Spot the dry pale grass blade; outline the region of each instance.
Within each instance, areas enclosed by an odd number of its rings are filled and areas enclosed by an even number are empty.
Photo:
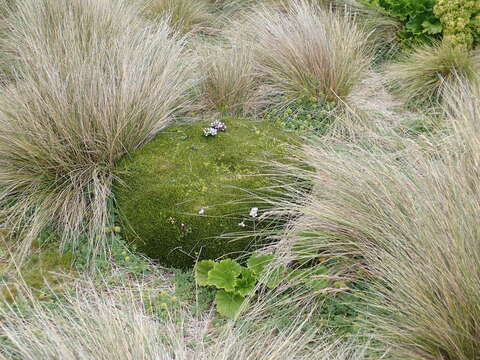
[[[159,19],[168,18],[171,26],[175,30],[183,33],[192,32],[210,32],[213,30],[211,25],[214,20],[213,16],[209,11],[209,5],[208,1],[202,0],[147,0],[144,7],[146,16],[155,19]]]
[[[15,0],[0,0],[0,86],[6,83],[12,79],[12,66],[13,58],[11,54],[12,50],[6,40],[8,38],[9,30],[8,22],[11,15],[15,8]]]
[[[374,142],[355,146],[336,142],[306,147],[306,157],[314,172],[307,175],[314,185],[311,194],[297,194],[301,198],[293,208],[301,215],[295,222],[293,229],[280,243],[280,253],[288,261],[295,246],[302,245],[310,259],[334,258],[339,271],[355,270],[359,263],[368,270],[373,288],[365,327],[395,359],[476,359],[480,354],[480,303],[477,295],[480,291],[480,273],[478,265],[480,258],[478,216],[480,209],[480,179],[478,171],[480,141],[478,128],[480,117],[480,91],[477,85],[470,86],[462,83],[446,95],[447,119],[452,126],[453,136],[415,141],[403,139],[403,146],[396,150],[386,150]]]
[[[291,2],[287,10],[280,10],[269,7],[261,7],[249,15],[242,31],[254,46],[259,60],[259,68],[266,78],[281,92],[291,97],[312,96],[336,101],[340,98],[345,99],[364,74],[368,68],[370,60],[368,35],[347,15],[333,12],[300,0]]]
[[[15,49],[19,62],[16,84],[5,89],[0,96],[0,205],[3,221],[25,240],[22,255],[27,249],[29,244],[48,223],[58,230],[64,243],[86,235],[94,249],[98,245],[97,236],[103,232],[107,222],[107,207],[115,163],[123,156],[146,142],[169,123],[175,111],[187,103],[187,93],[194,84],[189,55],[185,49],[185,39],[172,32],[166,23],[161,23],[154,29],[142,28],[135,11],[126,1],[100,0],[27,0],[20,3],[11,30],[10,42]]]
[[[445,89],[458,83],[459,78],[469,81],[473,80],[480,70],[480,55],[479,51],[472,51],[460,46],[454,46],[443,44],[424,45],[414,50],[413,53],[406,55],[398,62],[387,67],[387,76],[392,82],[397,93],[407,101],[413,103],[431,103],[435,104],[441,101]]]
[[[197,320],[197,326],[188,327],[188,322],[193,323],[187,312],[180,318],[166,316],[162,321],[145,309],[137,291],[108,289],[96,290],[94,285],[84,284],[83,289],[52,306],[40,302],[27,293],[25,302],[18,308],[6,305],[0,308],[2,319],[0,326],[5,344],[0,351],[0,359],[20,358],[25,360],[42,359],[73,359],[124,360],[144,359],[167,360],[173,359],[184,360],[272,360],[295,359],[299,360],[316,359],[342,360],[364,358],[365,347],[334,341],[329,343],[324,340],[331,338],[314,338],[304,330],[304,321],[296,322],[294,326],[278,331],[273,328],[253,311],[242,323],[225,325],[222,331],[213,331],[208,324],[211,319]]]
[[[221,113],[233,115],[244,115],[251,110],[260,105],[261,101],[258,96],[258,91],[259,84],[254,55],[252,50],[245,45],[226,47],[209,45],[199,49],[201,65],[200,66],[203,76],[200,86],[200,92],[199,96],[205,108],[211,110],[217,111]]]

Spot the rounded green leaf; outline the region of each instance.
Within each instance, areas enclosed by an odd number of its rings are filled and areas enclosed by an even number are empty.
[[[207,282],[211,285],[215,286],[220,289],[224,289],[227,291],[234,292],[237,278],[240,274],[243,267],[235,261],[230,259],[225,259],[220,262],[215,264],[213,268],[208,272]]]
[[[257,278],[255,273],[251,269],[243,268],[240,274],[239,278],[237,278],[235,289],[236,289],[236,293],[242,296],[244,296],[254,289],[255,286],[257,282]]]
[[[208,282],[208,272],[214,267],[216,263],[214,261],[210,260],[205,260],[198,262],[195,267],[195,279],[198,285],[202,286],[206,286],[211,285],[213,285]]]
[[[245,300],[245,298],[237,294],[227,292],[223,290],[217,292],[215,299],[215,303],[217,308],[218,313],[223,316],[229,318],[234,318],[238,315],[243,304]]]

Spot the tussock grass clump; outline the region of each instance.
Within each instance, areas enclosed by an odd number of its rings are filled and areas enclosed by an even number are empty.
[[[191,32],[200,32],[207,31],[211,26],[210,24],[214,19],[209,10],[209,5],[208,1],[202,0],[147,0],[145,7],[145,11],[147,16],[155,18],[168,18],[170,24],[174,29],[183,33]]]
[[[393,83],[396,92],[408,102],[413,103],[438,103],[443,96],[445,88],[453,86],[457,83],[459,78],[466,80],[472,80],[480,70],[480,53],[477,51],[471,51],[461,46],[457,46],[440,43],[442,44],[424,45],[414,50],[413,53],[405,55],[400,61],[391,65],[387,69],[387,76]]]
[[[421,143],[405,140],[400,151],[385,151],[374,143],[365,146],[338,144],[306,147],[306,153],[315,172],[310,178],[316,184],[311,196],[304,196],[304,203],[299,209],[303,215],[296,224],[296,229],[283,242],[286,248],[301,244],[312,259],[334,259],[339,271],[354,271],[360,265],[367,270],[373,288],[366,326],[395,359],[476,359],[480,354],[480,303],[477,296],[480,290],[480,255],[478,223],[480,180],[478,169],[480,142],[479,132],[480,90],[463,85],[447,98],[447,117],[453,129],[454,137]]]
[[[184,39],[171,31],[167,24],[161,23],[153,30],[140,27],[135,10],[124,1],[102,0],[26,0],[19,3],[10,40],[18,56],[19,67],[15,86],[11,86],[0,94],[0,205],[3,224],[25,240],[22,255],[42,229],[48,224],[59,231],[63,243],[86,236],[92,244],[99,244],[96,238],[102,234],[107,222],[107,203],[110,196],[110,185],[113,179],[112,171],[117,161],[124,155],[143,144],[169,123],[174,111],[185,102],[186,91],[193,85],[185,58]]]
[[[259,85],[257,77],[257,72],[254,55],[252,50],[245,46],[234,46],[227,48],[219,46],[205,46],[200,49],[201,59],[201,68],[204,76],[201,83],[200,90],[200,98],[204,108],[217,111],[224,114],[235,115],[241,115],[255,108],[255,104],[261,102],[258,98],[258,94],[257,90]]]
[[[277,10],[267,7],[263,7],[253,13],[246,22],[245,31],[257,52],[260,70],[279,91],[295,98],[309,96],[325,98],[336,101],[340,98],[345,99],[362,76],[369,67],[369,48],[368,35],[348,16],[343,16],[304,1],[293,1],[285,11]]]

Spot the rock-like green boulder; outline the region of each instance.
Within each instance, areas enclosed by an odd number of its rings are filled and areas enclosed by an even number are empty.
[[[267,188],[278,185],[278,180],[271,176],[265,164],[271,161],[284,159],[288,156],[289,144],[299,140],[272,123],[233,118],[225,120],[227,128],[225,132],[220,131],[214,136],[204,136],[204,128],[209,127],[210,122],[168,127],[149,143],[131,154],[120,163],[117,172],[119,180],[114,189],[118,212],[125,225],[125,234],[128,241],[133,242],[138,250],[166,266],[182,268],[192,267],[196,260],[218,258],[225,255],[232,257],[238,256],[252,245],[252,230],[261,230],[267,222],[259,219],[268,207],[266,202],[257,197],[265,193]]]

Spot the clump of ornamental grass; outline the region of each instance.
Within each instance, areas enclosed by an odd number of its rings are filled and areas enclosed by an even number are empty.
[[[208,1],[202,0],[147,0],[145,7],[145,14],[149,17],[159,19],[167,17],[172,28],[183,33],[192,32],[205,32],[211,30],[211,23],[215,20],[209,10],[209,5]]]
[[[279,330],[253,312],[246,320],[236,325],[232,322],[223,325],[221,329],[212,330],[210,313],[204,318],[195,319],[186,312],[182,312],[180,318],[167,308],[163,310],[163,320],[159,321],[158,314],[152,313],[146,305],[149,301],[142,297],[143,289],[123,290],[109,289],[105,291],[95,290],[93,285],[86,283],[81,290],[53,306],[40,302],[28,294],[23,302],[12,306],[4,305],[0,308],[2,337],[1,341],[0,359],[59,359],[72,360],[80,358],[106,360],[131,360],[135,359],[156,360],[180,359],[219,360],[237,359],[246,360],[281,360],[285,359],[324,360],[361,359],[365,357],[365,347],[331,339],[328,335],[315,337],[311,332],[305,331],[306,323],[302,318],[293,322],[291,326]]]
[[[453,86],[458,83],[459,77],[470,82],[478,74],[480,67],[480,52],[468,50],[466,47],[451,45],[444,43],[437,43],[432,45],[424,45],[415,49],[412,53],[404,55],[401,60],[391,65],[387,69],[387,76],[391,81],[396,92],[408,102],[413,103],[435,104],[440,101],[446,88]]]
[[[279,204],[291,211],[298,210],[298,217],[292,229],[278,245],[285,259],[299,251],[304,254],[304,260],[313,266],[328,263],[338,272],[354,274],[360,269],[371,283],[370,304],[365,312],[365,330],[372,332],[377,347],[387,350],[394,359],[474,359],[480,357],[480,303],[477,296],[480,291],[480,256],[478,222],[480,183],[478,168],[480,149],[480,87],[462,84],[446,96],[446,116],[453,135],[449,137],[414,140],[398,139],[400,147],[387,150],[374,141],[360,145],[341,143],[323,138],[322,144],[306,146],[305,155],[313,171],[305,175],[313,184],[311,195],[297,192],[298,204]]]
[[[296,0],[289,5],[288,9],[282,10],[264,6],[256,10],[248,17],[243,30],[256,51],[259,63],[259,69],[268,81],[280,92],[291,98],[314,97],[335,101],[346,98],[368,69],[370,61],[368,34],[347,15],[342,15],[305,1]]]
[[[96,250],[108,221],[107,210],[114,167],[119,159],[148,141],[170,122],[175,111],[187,102],[186,93],[193,85],[185,48],[185,39],[170,30],[168,24],[161,22],[153,29],[143,28],[138,20],[136,10],[125,1],[101,0],[26,0],[19,3],[9,40],[17,55],[19,65],[14,85],[4,89],[0,95],[0,205],[2,222],[16,237],[24,240],[20,254],[24,255],[31,242],[47,225],[58,232],[63,244],[85,237]]]
[[[258,94],[257,90],[259,85],[257,71],[255,61],[252,50],[245,45],[238,46],[234,45],[228,48],[220,46],[205,46],[200,49],[200,66],[203,76],[200,86],[200,97],[205,108],[217,111],[221,113],[233,115],[240,115],[245,113],[254,108],[254,103],[259,103]]]
[[[395,40],[398,31],[401,27],[401,23],[397,20],[388,15],[379,7],[372,4],[366,5],[355,0],[305,0],[305,2],[313,6],[317,6],[322,8],[326,11],[331,11],[335,13],[339,16],[347,16],[367,33],[370,45],[378,58],[383,58],[395,49]],[[269,4],[276,6],[281,9],[287,10],[296,3],[289,0],[269,0]]]

